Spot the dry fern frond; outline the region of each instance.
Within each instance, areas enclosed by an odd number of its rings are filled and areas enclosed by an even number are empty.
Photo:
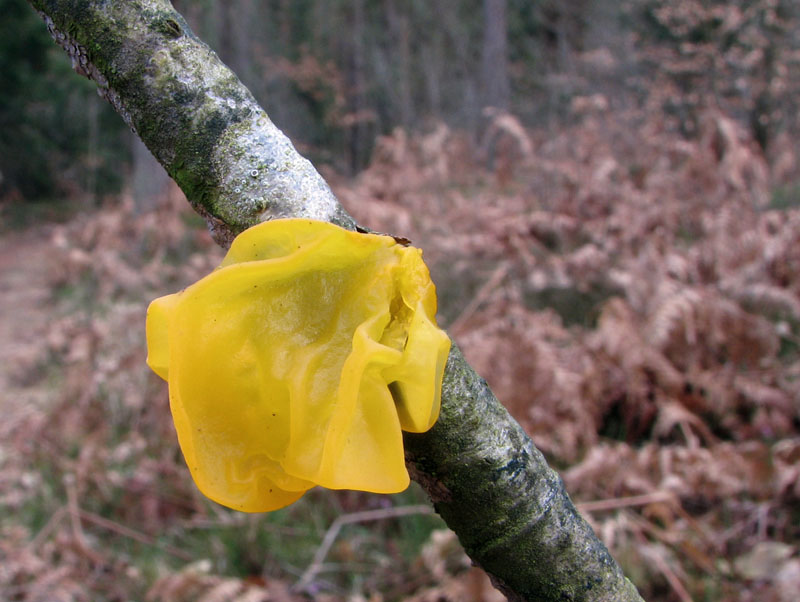
[[[684,377],[666,357],[656,348],[650,345],[644,335],[648,330],[624,299],[614,298],[605,303],[598,322],[598,330],[590,336],[596,348],[601,349],[613,360],[632,378],[638,378],[658,386],[669,394],[676,394],[684,389]]]
[[[665,282],[661,293],[656,295],[653,301],[655,306],[647,319],[647,332],[653,344],[677,365],[685,370],[694,364],[704,368],[729,361],[757,366],[761,361],[772,359],[778,351],[779,341],[773,325],[763,318],[746,312],[736,304],[708,289],[680,287]]]
[[[737,280],[730,280],[719,283],[721,290],[747,310],[768,317],[776,317],[789,318],[800,323],[800,299],[794,292],[772,284],[761,282],[748,283]]]
[[[655,439],[665,439],[672,436],[673,432],[676,428],[689,448],[697,448],[704,444],[711,447],[717,440],[703,421],[695,414],[679,403],[674,401],[664,401],[659,404],[657,417],[653,426],[652,434]]]
[[[719,163],[719,168],[728,192],[745,192],[751,196],[756,207],[763,207],[769,199],[768,176],[769,172],[762,154],[754,149],[754,143],[739,123],[717,110],[708,110],[701,119],[701,138]]]

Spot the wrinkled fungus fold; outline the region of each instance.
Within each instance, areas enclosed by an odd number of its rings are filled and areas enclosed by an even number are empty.
[[[451,341],[436,325],[436,293],[419,249],[401,246],[392,237],[352,232],[324,222],[284,218],[259,224],[238,235],[218,269],[183,291],[153,300],[147,314],[148,365],[168,383],[171,410],[183,456],[199,489],[211,499],[237,510],[256,512],[273,510],[292,503],[314,486],[388,493],[402,491],[408,484],[401,431],[424,432],[433,425],[439,414],[441,383]]]

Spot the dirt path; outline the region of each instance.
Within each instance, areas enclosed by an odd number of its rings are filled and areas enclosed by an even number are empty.
[[[43,406],[48,396],[47,388],[42,386],[41,380],[46,350],[43,341],[51,314],[51,292],[48,282],[48,252],[53,252],[49,242],[49,229],[45,227],[34,227],[22,232],[0,233],[0,453],[8,436],[23,417]]]

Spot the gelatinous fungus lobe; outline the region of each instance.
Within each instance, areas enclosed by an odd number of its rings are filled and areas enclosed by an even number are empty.
[[[217,270],[181,292],[154,300],[147,313],[148,365],[169,383],[170,404],[180,446],[197,486],[208,498],[242,511],[268,511],[290,504],[315,485],[387,493],[402,491],[410,481],[405,467],[401,430],[424,432],[438,418],[442,377],[450,345],[449,337],[435,325],[436,293],[419,249],[398,245],[392,237],[352,232],[328,223],[301,219],[284,219],[262,223],[239,234]]]

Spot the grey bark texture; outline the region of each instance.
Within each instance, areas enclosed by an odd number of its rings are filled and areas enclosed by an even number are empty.
[[[226,247],[237,233],[262,220],[284,217],[305,217],[332,222],[349,229],[360,229],[338,202],[315,168],[298,154],[287,138],[275,127],[247,89],[193,33],[167,0],[28,0],[43,18],[55,40],[70,54],[76,71],[96,81],[101,96],[107,98],[181,187],[194,208],[206,218],[217,241]],[[449,357],[443,387],[441,417],[429,433],[405,435],[407,463],[412,477],[426,490],[439,513],[458,536],[471,558],[511,600],[629,601],[642,599],[571,502],[560,478],[547,464],[526,434],[494,397],[484,380],[471,369],[455,344]]]

